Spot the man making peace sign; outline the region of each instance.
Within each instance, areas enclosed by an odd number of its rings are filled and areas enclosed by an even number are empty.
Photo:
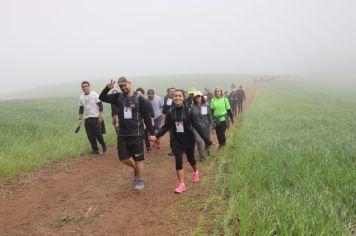
[[[101,101],[117,105],[119,109],[119,128],[117,139],[118,154],[120,161],[134,170],[133,180],[135,185],[135,190],[144,190],[144,185],[143,177],[144,167],[143,163],[144,157],[144,146],[143,142],[144,138],[144,123],[150,135],[154,135],[154,130],[152,125],[149,111],[147,107],[147,100],[142,96],[138,96],[134,94],[131,88],[133,84],[124,77],[120,77],[118,81],[118,85],[123,93],[108,94],[115,84],[115,80],[108,83],[101,93],[99,97]]]

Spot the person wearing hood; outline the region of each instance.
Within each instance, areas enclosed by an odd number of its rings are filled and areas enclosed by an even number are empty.
[[[196,124],[199,125],[202,130],[207,137],[211,138],[212,129],[213,123],[213,119],[211,109],[209,105],[200,91],[196,91],[194,94],[193,103],[191,107],[190,108],[190,113],[191,119],[194,119]],[[193,129],[198,150],[200,158],[201,161],[205,159],[207,146],[206,148],[203,138],[200,136],[196,129]]]

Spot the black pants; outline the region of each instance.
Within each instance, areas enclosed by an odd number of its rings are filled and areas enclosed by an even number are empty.
[[[183,149],[179,147],[174,145],[173,147],[173,151],[175,156],[176,168],[176,170],[182,170],[183,168],[183,155],[184,151],[185,151],[187,158],[187,159],[191,166],[195,165],[196,163],[195,156],[194,158],[195,145],[192,146],[194,147]]]
[[[97,152],[99,151],[96,140],[102,145],[103,150],[106,150],[106,145],[104,139],[102,135],[106,133],[104,122],[99,126],[97,117],[93,118],[90,117],[85,119],[85,127],[88,139],[91,145],[92,149],[92,151]]]
[[[238,101],[238,113],[242,113],[243,111],[243,101]]]
[[[232,112],[235,118],[237,115],[237,110],[238,102],[235,100],[233,100],[231,106],[232,104]]]
[[[146,149],[150,148],[149,133],[150,132],[146,129],[144,133],[144,137],[145,141]]]
[[[226,135],[225,137],[226,127],[227,129],[226,121],[220,121],[220,124],[219,125],[215,127],[218,140],[219,144],[220,147],[224,145],[225,145],[226,141]]]

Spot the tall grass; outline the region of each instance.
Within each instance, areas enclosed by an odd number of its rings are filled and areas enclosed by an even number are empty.
[[[53,99],[38,99],[26,100],[6,101],[0,102],[0,107],[1,111],[0,116],[1,121],[0,126],[1,133],[0,138],[0,179],[14,175],[22,171],[27,171],[35,168],[72,155],[78,155],[90,150],[90,146],[86,136],[84,125],[78,135],[73,133],[76,127],[78,115],[78,98],[65,98]],[[105,106],[105,120],[108,134],[103,136],[108,143],[112,143],[115,139],[114,131],[111,125],[110,110],[110,106]]]
[[[216,223],[224,234],[233,235],[347,235],[355,228],[356,218],[356,95],[349,90],[336,90],[332,87],[318,90],[318,85],[304,84],[300,82],[284,81],[275,81],[258,90],[254,100],[245,114],[240,128],[235,127],[232,133],[234,138],[228,145],[226,154],[222,158],[229,158],[227,154],[232,153],[233,157],[227,171],[229,182],[221,192],[228,192],[227,197],[228,204],[222,220]]]

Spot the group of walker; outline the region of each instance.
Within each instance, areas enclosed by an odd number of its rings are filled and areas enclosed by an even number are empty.
[[[197,184],[200,179],[195,156],[195,145],[197,144],[200,160],[204,160],[212,144],[211,137],[212,130],[215,129],[220,149],[226,144],[227,119],[232,123],[238,112],[242,112],[242,103],[245,99],[245,95],[241,85],[239,89],[233,88],[229,96],[225,97],[222,88],[216,88],[212,94],[209,89],[205,89],[203,93],[192,88],[188,92],[172,87],[167,89],[167,94],[163,100],[150,88],[147,92],[147,98],[144,97],[144,90],[139,87],[136,91],[132,91],[132,83],[124,77],[120,77],[117,84],[121,91],[115,90],[109,94],[114,87],[116,81],[111,80],[102,91],[100,97],[96,92],[91,91],[89,82],[85,81],[81,83],[83,94],[80,95],[79,112],[79,127],[84,119],[87,136],[92,148],[91,155],[99,155],[99,150],[96,140],[102,145],[102,153],[106,155],[107,149],[103,136],[105,129],[103,118],[103,107],[102,102],[110,103],[112,107],[112,120],[117,133],[117,144],[118,156],[121,162],[133,169],[132,179],[136,190],[144,190],[144,141],[146,145],[146,152],[151,153],[150,141],[154,148],[160,149],[159,138],[169,131],[170,137],[170,155],[174,155],[177,176],[179,184],[175,189],[175,193],[181,193],[187,189],[184,181],[183,158],[184,152],[193,170],[192,181]]]

